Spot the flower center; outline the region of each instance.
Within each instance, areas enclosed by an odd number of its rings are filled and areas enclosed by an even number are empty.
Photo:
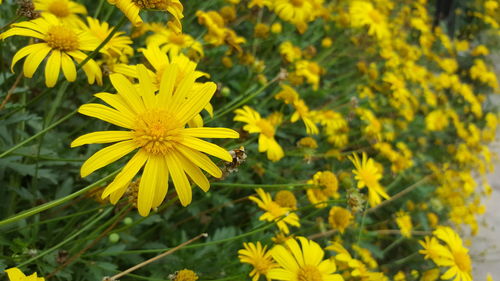
[[[48,9],[48,11],[53,14],[59,18],[64,18],[70,15],[71,14],[70,10],[66,1],[62,0],[54,0],[49,4]]]
[[[383,17],[382,16],[377,10],[374,9],[370,11],[369,14],[370,19],[375,23],[381,23],[383,21]]]
[[[342,227],[348,224],[349,220],[349,212],[341,209],[342,210],[337,210],[333,215],[333,221],[334,221],[336,226],[340,226]]]
[[[185,44],[184,35],[180,33],[178,34],[174,33],[176,32],[171,32],[171,34],[169,36],[169,41],[172,43],[181,47]]]
[[[181,132],[183,127],[177,119],[170,113],[164,110],[157,109],[155,110],[150,110],[138,115],[135,124],[133,131],[134,135],[134,141],[144,150],[149,153],[157,155],[164,155],[170,151],[174,146],[182,140]]]
[[[453,254],[455,262],[460,270],[464,272],[470,272],[472,268],[471,267],[471,260],[469,256],[466,252],[462,251],[457,251],[459,252],[454,252]]]
[[[53,49],[58,49],[62,51],[71,51],[79,49],[79,41],[76,33],[72,30],[61,25],[59,26],[52,26],[48,31],[45,40],[49,46]]]
[[[291,0],[291,4],[296,7],[302,7],[304,0]]]
[[[323,280],[320,272],[316,266],[308,265],[304,265],[299,271],[297,275],[297,280],[300,281],[321,281]]]
[[[264,135],[271,138],[272,137],[274,136],[275,132],[275,130],[271,123],[267,120],[265,119],[261,119],[256,122],[256,123],[258,127],[259,127]]]
[[[151,9],[166,10],[166,9],[169,5],[170,0],[132,0],[133,4],[134,3],[142,9]]]
[[[287,211],[282,207],[275,202],[270,202],[268,206],[267,207],[268,212],[274,217],[277,218],[282,216],[285,215]]]

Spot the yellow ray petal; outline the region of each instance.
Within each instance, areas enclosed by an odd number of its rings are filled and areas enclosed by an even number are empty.
[[[21,49],[14,55],[11,66],[11,71],[14,72],[13,68],[14,66],[17,62],[31,53],[37,50],[42,46],[44,46],[50,50],[50,47],[45,43],[41,43],[37,44],[34,44],[26,46]]]
[[[202,153],[198,151],[182,145],[179,145],[175,148],[196,165],[207,172],[211,175],[219,179],[222,175],[222,171],[212,162],[209,157]]]
[[[130,120],[134,120],[136,115],[136,114],[133,109],[129,107],[125,100],[121,95],[102,92],[94,95],[119,111]]]
[[[44,59],[51,50],[52,49],[45,44],[36,44],[37,48],[32,50],[31,54],[28,56],[24,62],[23,68],[24,76],[28,78],[32,78],[34,73]]]
[[[155,208],[159,206],[164,200],[168,190],[168,184],[169,174],[165,159],[163,156],[161,160],[157,162],[158,168],[159,171],[157,176],[158,178],[158,183],[156,187],[155,194],[152,207]]]
[[[139,171],[147,160],[148,156],[146,152],[139,150],[129,161],[124,167],[120,173],[116,176],[112,183],[107,186],[103,193],[101,197],[105,198],[110,195],[110,194],[119,190],[126,187],[130,183],[134,177]]]
[[[178,196],[180,201],[183,206],[186,206],[191,203],[192,197],[192,193],[191,186],[184,172],[179,163],[179,159],[177,158],[175,154],[167,154],[165,157],[169,172],[172,178],[173,183]]]
[[[126,102],[129,106],[131,108],[137,113],[142,113],[145,109],[144,104],[139,94],[136,89],[132,84],[127,78],[121,74],[111,74],[110,77],[111,82],[117,91],[119,95],[123,97]]]
[[[73,61],[67,54],[63,53],[62,54],[62,67],[63,73],[66,78],[69,82],[71,82],[75,81],[77,76],[76,72],[76,68],[74,63]]]
[[[147,108],[151,108],[156,105],[156,101],[155,90],[153,83],[149,74],[148,71],[144,65],[140,64],[136,66],[137,68],[138,75],[139,79],[139,83],[141,91],[140,94],[143,100],[146,107]]]
[[[232,157],[229,153],[229,152],[222,148],[216,145],[200,139],[188,136],[185,136],[182,141],[182,144],[193,149],[200,151],[219,158],[228,162],[232,162]]]
[[[193,137],[204,138],[239,138],[239,133],[231,129],[225,128],[213,128],[203,127],[201,128],[187,128],[182,131],[182,134]]]
[[[294,258],[291,253],[282,246],[281,245],[277,245],[271,249],[271,254],[274,260],[281,266],[289,271],[293,272],[297,272],[299,268],[299,266]]]
[[[106,143],[122,141],[134,138],[133,137],[133,133],[130,131],[99,131],[83,135],[74,140],[70,146],[73,147],[71,148],[87,144]]]
[[[158,99],[158,103],[162,106],[168,107],[172,100],[172,95],[177,77],[178,73],[178,68],[177,64],[171,64],[166,66],[162,75],[159,90]]]
[[[121,158],[132,151],[138,147],[134,141],[131,140],[127,141],[123,141],[109,146],[102,149],[98,151],[85,161],[81,168],[81,176],[85,177],[95,171]]]
[[[162,156],[158,156],[150,155],[146,163],[142,176],[141,176],[138,194],[138,211],[141,216],[147,216],[149,213],[152,207],[158,183],[159,166],[158,162],[163,162]]]
[[[174,107],[179,107],[177,115],[180,122],[185,123],[190,120],[204,108],[209,102],[215,92],[217,87],[215,83],[211,82],[206,82],[202,88],[196,91],[188,97],[187,101],[179,105],[173,104]]]
[[[46,86],[50,88],[54,87],[59,77],[59,74],[61,66],[61,51],[57,50],[53,50],[47,61],[45,69],[45,78]]]
[[[134,125],[134,120],[128,118],[118,111],[108,107],[104,105],[91,103],[87,104],[81,106],[78,110],[79,113],[89,116],[97,118],[115,125],[129,129],[132,129]]]
[[[192,162],[181,154],[181,153],[175,151],[173,152],[180,161],[181,165],[186,173],[187,173],[193,182],[197,185],[205,192],[209,191],[210,185],[210,184],[208,180],[201,170]]]

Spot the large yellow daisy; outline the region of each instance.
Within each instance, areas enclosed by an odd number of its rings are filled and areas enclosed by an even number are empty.
[[[301,247],[296,239],[289,239],[285,242],[286,246],[278,245],[272,248],[271,253],[272,257],[280,266],[280,268],[274,268],[269,270],[267,276],[275,280],[298,281],[342,281],[344,280],[340,274],[333,274],[336,270],[336,263],[331,259],[323,260],[324,252],[322,248],[315,242],[304,237],[298,237]]]
[[[311,0],[274,0],[274,10],[279,17],[285,21],[289,22],[295,25],[297,29],[300,33],[304,33],[307,29],[307,24],[315,18],[314,8]]]
[[[0,35],[0,39],[4,39],[15,35],[33,37],[40,40],[41,42],[29,45],[21,49],[14,55],[11,68],[12,72],[15,64],[21,59],[26,57],[23,68],[24,76],[31,78],[43,60],[48,57],[45,68],[45,79],[47,87],[52,87],[57,83],[61,68],[67,80],[71,82],[75,81],[77,76],[76,67],[73,60],[79,63],[86,59],[87,55],[82,51],[93,51],[98,47],[99,42],[96,38],[85,32],[68,25],[64,25],[59,19],[50,14],[46,14],[41,17],[33,20],[17,23],[12,25],[13,27]],[[102,84],[102,71],[94,60],[91,59],[82,67],[88,78],[88,82],[92,84],[97,80],[98,84]]]
[[[84,5],[68,0],[34,0],[35,10],[42,12],[42,14],[49,13],[55,16],[59,19],[66,24],[72,24],[74,25],[82,22],[78,15],[86,15],[87,11]]]
[[[183,206],[188,205],[192,199],[192,190],[187,176],[204,191],[208,191],[210,183],[200,168],[217,178],[222,177],[222,172],[203,152],[229,162],[233,160],[228,151],[216,145],[198,138],[239,138],[238,132],[225,128],[186,128],[186,123],[199,113],[209,102],[217,88],[214,82],[203,83],[200,87],[195,87],[194,75],[187,75],[177,85],[176,82],[180,66],[171,63],[164,71],[157,94],[152,80],[148,74],[148,70],[142,65],[137,66],[139,85],[134,85],[122,74],[113,74],[109,77],[118,94],[100,93],[95,95],[112,107],[99,104],[87,104],[80,107],[79,112],[127,129],[123,131],[102,131],[83,135],[72,142],[71,147],[94,143],[116,143],[98,151],[81,166],[81,176],[85,177],[95,171],[119,159],[133,151],[137,151],[112,182],[103,191],[102,198],[110,197],[112,203],[116,203],[140,169],[144,167],[138,190],[138,211],[143,216],[147,216],[152,208],[159,206],[165,197],[168,189],[168,181],[171,176],[176,191]]]

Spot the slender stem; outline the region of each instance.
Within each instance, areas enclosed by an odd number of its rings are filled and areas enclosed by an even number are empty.
[[[52,252],[58,249],[65,244],[71,241],[79,235],[84,232],[95,224],[111,212],[112,208],[107,208],[105,211],[100,214],[99,213],[93,216],[90,221],[85,223],[81,229],[61,242],[50,248],[42,252],[38,255],[30,259],[29,259],[18,265],[18,267],[21,267],[26,265],[38,259],[43,256]]]
[[[277,188],[301,187],[307,187],[311,186],[310,184],[302,183],[281,184],[251,184],[231,183],[215,182],[210,184],[212,185],[210,186],[219,187],[231,187],[238,188],[236,187],[245,188],[249,188],[253,189],[258,188],[268,189]]]
[[[199,235],[173,248],[163,253],[136,265],[124,271],[109,278],[105,278],[102,280],[107,281],[113,281],[130,273],[148,264],[158,260],[164,257],[173,253],[191,243],[203,237],[207,237],[208,235],[207,233],[203,233]]]
[[[95,13],[94,14],[94,18],[98,18],[99,15],[101,10],[102,10],[102,8],[104,4],[105,0],[100,0],[97,8],[96,9]]]
[[[62,204],[80,195],[84,194],[97,186],[102,184],[116,175],[120,171],[118,170],[109,175],[89,185],[78,191],[66,196],[52,201],[39,206],[33,208],[23,212],[7,219],[0,221],[0,226],[6,225],[31,216]]]

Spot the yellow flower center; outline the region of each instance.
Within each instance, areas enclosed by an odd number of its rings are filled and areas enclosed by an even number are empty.
[[[133,4],[134,3],[142,9],[151,9],[166,10],[166,9],[168,6],[170,1],[168,0],[132,0]]]
[[[53,14],[59,18],[64,18],[70,15],[71,14],[70,10],[66,1],[62,0],[54,0],[49,4],[48,9],[48,11]]]
[[[296,7],[302,7],[302,6],[304,2],[304,0],[291,0],[291,4]]]
[[[263,257],[262,258],[258,257],[260,258],[256,258],[255,261],[253,265],[255,269],[259,274],[266,275],[271,266],[271,262],[267,259]]]
[[[349,211],[342,209],[337,209],[333,214],[331,222],[337,227],[342,228],[343,228],[349,224],[350,215]]]
[[[147,152],[156,155],[164,155],[170,151],[174,146],[182,140],[181,132],[183,127],[181,123],[176,119],[174,115],[164,110],[158,109],[154,110],[150,110],[138,115],[133,129],[134,137],[134,141]]]
[[[45,40],[51,48],[56,49],[63,51],[73,51],[79,49],[79,42],[77,34],[72,30],[61,25],[59,26],[54,26],[50,27],[47,33]]]
[[[295,209],[297,204],[297,201],[293,193],[289,191],[285,190],[278,191],[275,197],[275,202],[279,204],[280,206],[292,209]]]
[[[179,271],[178,271],[174,280],[175,281],[194,281],[198,280],[198,276],[192,270],[184,269]]]
[[[275,133],[275,130],[273,126],[268,120],[264,119],[261,119],[257,121],[256,124],[261,130],[262,134],[263,134],[268,137],[273,137]]]
[[[459,252],[454,252],[453,254],[455,262],[460,270],[463,272],[471,272],[472,268],[471,267],[471,260],[468,254],[464,251],[457,251]]]
[[[383,21],[383,17],[382,16],[377,10],[373,9],[368,14],[373,23],[381,23]]]
[[[176,32],[171,32],[171,34],[169,36],[169,41],[174,44],[179,46],[182,47],[185,43],[184,35],[180,33],[178,34],[174,33]]]
[[[323,280],[320,272],[316,266],[308,265],[303,265],[305,266],[301,267],[297,275],[297,280],[300,281],[321,281]]]

